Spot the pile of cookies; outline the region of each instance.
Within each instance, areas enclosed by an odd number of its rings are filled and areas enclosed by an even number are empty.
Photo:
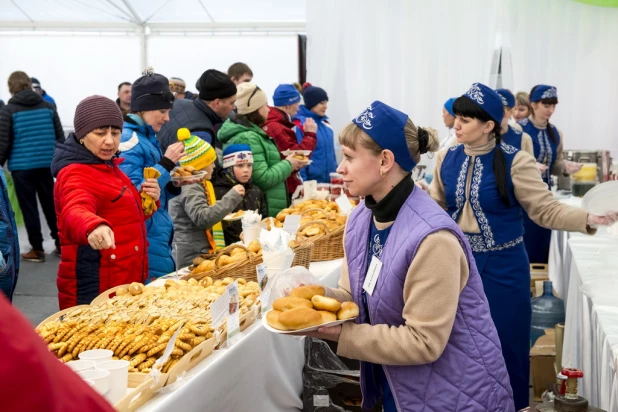
[[[78,358],[80,352],[92,349],[108,349],[114,351],[114,359],[130,360],[130,372],[148,372],[157,359],[162,356],[168,342],[176,330],[181,328],[171,357],[161,369],[165,373],[186,354],[204,341],[213,337],[215,333],[212,323],[209,309],[211,304],[226,291],[226,286],[234,281],[231,277],[215,281],[208,276],[198,282],[194,279],[176,281],[168,279],[162,287],[146,287],[138,283],[117,289],[115,297],[95,306],[79,307],[67,313],[60,319],[44,324],[35,330],[48,344],[48,348],[64,362]],[[241,315],[249,312],[256,303],[259,295],[259,285],[255,282],[238,279],[239,289],[239,305]]]
[[[289,296],[277,299],[273,303],[273,308],[266,315],[266,320],[269,325],[274,328],[283,331],[293,331],[321,325],[335,321],[355,318],[359,313],[359,307],[353,302],[340,302],[339,300],[325,296],[325,288],[319,285],[307,285],[296,288],[291,291]]]

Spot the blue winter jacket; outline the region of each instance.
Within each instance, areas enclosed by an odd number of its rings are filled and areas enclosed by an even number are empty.
[[[19,255],[19,244],[17,232],[17,226],[14,218],[14,214],[10,204],[6,179],[5,181],[4,173],[0,168],[0,292],[3,292],[7,298],[11,301],[18,277],[20,260]]]
[[[299,145],[305,135],[302,126],[308,117],[312,117],[318,126],[316,147],[310,157],[312,161],[310,165],[300,170],[303,180],[317,180],[318,183],[330,183],[330,173],[335,172],[337,168],[334,134],[326,116],[320,116],[308,109],[304,105],[300,105],[298,113],[292,118],[296,126],[296,133]]]
[[[170,183],[171,177],[170,172],[174,166],[170,160],[163,157],[154,131],[151,126],[145,124],[139,116],[129,114],[125,118],[120,147],[120,156],[126,160],[118,166],[127,175],[139,191],[144,179],[144,167],[154,167],[162,174],[157,180],[161,189],[160,202],[160,207],[146,223],[148,243],[149,281],[170,273],[175,270],[175,263],[172,252],[173,226],[172,220],[168,213],[169,201],[180,193],[179,189],[173,187]]]

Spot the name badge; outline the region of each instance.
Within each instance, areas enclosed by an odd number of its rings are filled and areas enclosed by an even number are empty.
[[[380,273],[382,267],[382,263],[376,256],[372,256],[371,262],[367,273],[365,279],[363,286],[363,290],[370,295],[372,295]]]

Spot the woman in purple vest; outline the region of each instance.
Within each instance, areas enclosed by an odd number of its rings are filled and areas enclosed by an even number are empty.
[[[345,257],[338,289],[328,289],[327,294],[344,301],[352,300],[359,305],[360,314],[355,321],[328,328],[321,328],[310,336],[338,341],[338,355],[361,360],[361,388],[363,395],[363,408],[372,408],[381,398],[386,412],[449,411],[514,411],[513,399],[497,333],[490,316],[489,309],[471,251],[464,235],[452,219],[425,193],[414,186],[410,173],[423,153],[435,151],[439,145],[435,131],[415,126],[406,114],[376,101],[344,128],[339,137],[344,157],[338,169],[353,196],[366,196],[349,217],[344,239]]]
[[[474,254],[474,258],[500,339],[517,410],[524,408],[529,404],[529,358],[531,313],[530,298],[530,273],[528,257],[523,241],[524,230],[522,213],[527,212],[531,219],[544,227],[593,234],[595,224],[607,224],[615,221],[618,216],[600,217],[589,215],[582,209],[567,206],[555,200],[542,179],[533,156],[501,141],[501,123],[503,116],[503,103],[498,93],[484,85],[476,82],[468,91],[454,102],[453,109],[456,115],[455,132],[459,144],[438,152],[430,194],[447,212],[465,233]]]

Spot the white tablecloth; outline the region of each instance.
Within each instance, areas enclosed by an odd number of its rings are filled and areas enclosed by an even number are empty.
[[[618,237],[610,235],[606,229],[600,229],[596,236],[592,237],[574,233],[570,234],[563,252],[560,271],[549,272],[552,280],[559,279],[559,274],[563,273],[565,282],[557,290],[562,290],[565,298],[566,312],[565,332],[562,363],[566,367],[575,367],[583,370],[584,376],[579,385],[579,394],[589,400],[590,404],[612,412],[618,412]]]
[[[244,331],[242,339],[229,349],[218,350],[188,372],[186,379],[164,388],[162,392],[142,407],[139,411],[171,411],[175,412],[206,411],[234,412],[241,411],[297,411],[302,409],[302,371],[304,364],[304,341],[268,332],[257,319],[254,324]],[[311,263],[310,271],[320,279],[324,285],[333,287],[337,285],[341,269],[342,259],[332,261]]]

